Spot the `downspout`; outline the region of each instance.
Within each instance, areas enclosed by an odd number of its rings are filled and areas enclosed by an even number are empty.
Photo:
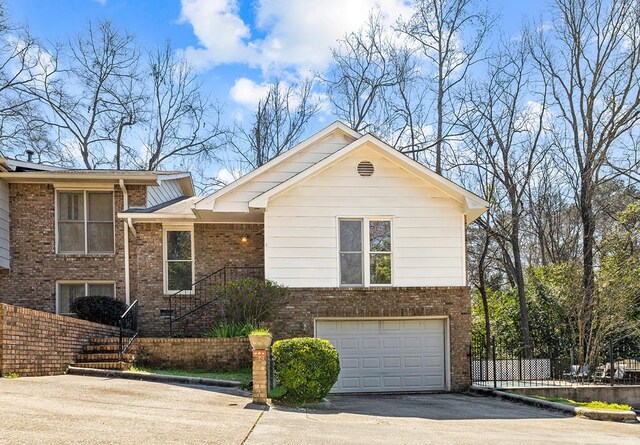
[[[132,224],[131,218],[129,218],[123,222],[124,239],[125,273],[125,300],[127,305],[130,305],[131,298],[130,291],[130,263],[129,240],[129,228],[136,236],[135,230]],[[123,211],[125,211],[129,208],[128,199],[128,192],[125,186],[123,179],[119,179],[119,184],[123,194]]]

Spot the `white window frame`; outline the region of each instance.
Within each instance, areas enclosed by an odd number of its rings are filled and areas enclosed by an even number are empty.
[[[377,287],[393,287],[395,280],[395,241],[394,243],[395,236],[394,232],[395,228],[395,224],[394,217],[390,216],[340,216],[336,218],[337,244],[337,281],[338,287],[346,288]],[[363,225],[362,235],[363,257],[363,285],[351,284],[341,284],[340,245],[340,220],[360,220]],[[371,284],[370,269],[370,254],[372,253],[370,249],[370,236],[369,223],[372,221],[389,221],[391,226],[390,228],[391,244],[390,258],[391,264],[391,282],[388,284]],[[387,253],[385,252],[376,252],[379,253]]]
[[[56,188],[55,193],[55,252],[59,255],[85,255],[106,256],[115,254],[116,244],[116,232],[115,215],[116,211],[115,204],[115,194],[113,188],[93,188],[89,189],[67,188]],[[113,250],[109,252],[88,252],[88,237],[88,194],[93,192],[111,193],[112,199],[112,215],[113,237]],[[84,251],[72,252],[60,252],[59,246],[60,242],[59,227],[59,193],[83,193],[84,231]]]
[[[171,295],[179,292],[183,295],[189,295],[193,294],[193,289],[189,290],[172,290],[168,289],[168,274],[167,233],[173,231],[188,231],[191,235],[191,255],[192,273],[191,282],[195,283],[195,248],[194,229],[193,225],[163,225],[163,239],[162,243],[163,255],[163,290],[165,295]],[[185,259],[180,261],[186,261]]]
[[[113,295],[116,299],[116,282],[113,280],[57,280],[56,283],[56,314],[65,315],[72,315],[74,313],[60,312],[60,285],[74,285],[83,284],[85,288],[84,296],[87,296],[89,291],[89,285],[96,284],[109,284],[113,285]]]

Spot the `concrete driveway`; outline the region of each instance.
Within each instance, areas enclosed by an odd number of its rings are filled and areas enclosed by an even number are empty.
[[[415,444],[446,443],[467,444],[502,443],[615,444],[640,443],[640,425],[599,422],[570,417],[544,410],[489,398],[452,394],[389,396],[333,396],[326,408],[310,410],[272,408],[266,411],[254,409],[245,393],[201,387],[75,376],[0,379],[0,444],[117,443],[127,444],[200,443],[223,444]]]

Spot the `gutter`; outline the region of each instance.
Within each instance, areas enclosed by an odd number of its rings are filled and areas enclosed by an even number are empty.
[[[135,237],[137,234],[132,223],[131,218],[129,218],[125,221],[123,221],[124,239],[125,273],[125,300],[127,305],[130,305],[131,300],[130,289],[130,263],[129,240],[129,230],[131,230]],[[128,195],[128,189],[127,191],[123,178],[118,181],[123,194],[123,206],[125,211],[129,208]]]

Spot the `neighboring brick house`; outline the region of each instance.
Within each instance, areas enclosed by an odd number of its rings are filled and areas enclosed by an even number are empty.
[[[189,175],[173,172],[55,171],[30,171],[40,167],[8,160],[0,177],[0,301],[52,312],[64,312],[71,297],[88,293],[105,293],[111,287],[114,297],[139,302],[141,335],[167,336],[169,323],[187,333],[195,333],[211,322],[212,308],[197,309],[208,297],[203,290],[212,283],[255,274],[290,287],[290,299],[273,327],[276,337],[314,335],[329,339],[341,351],[341,373],[334,392],[370,392],[463,389],[469,385],[470,299],[466,276],[465,227],[485,211],[488,203],[403,155],[371,135],[362,135],[336,122],[275,159],[208,197],[195,197]],[[8,207],[9,223],[3,223],[2,206]]]

